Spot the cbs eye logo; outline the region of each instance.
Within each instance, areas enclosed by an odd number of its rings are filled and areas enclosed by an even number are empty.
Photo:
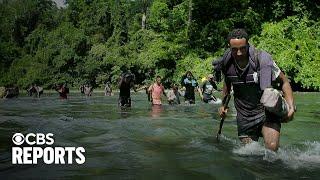
[[[54,143],[53,134],[51,133],[46,134],[40,133],[29,133],[24,136],[22,133],[15,133],[12,137],[12,142],[16,145],[21,145],[25,142],[29,145],[45,145],[43,144],[51,145]]]
[[[24,143],[24,139],[25,139],[23,134],[19,133],[15,133],[12,138],[13,143],[16,145],[20,145]]]

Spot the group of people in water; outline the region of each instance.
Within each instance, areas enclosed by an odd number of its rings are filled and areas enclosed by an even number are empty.
[[[182,90],[179,90],[179,86],[176,84],[172,84],[170,89],[166,93],[164,87],[162,83],[162,78],[156,75],[155,82],[148,86],[143,86],[148,96],[148,100],[154,105],[162,105],[162,95],[166,97],[169,104],[181,104],[181,97],[184,97],[184,102],[188,104],[195,104],[195,93],[199,92],[201,99],[206,103],[219,103],[218,99],[212,93],[217,90],[217,86],[213,75],[209,74],[203,81],[200,86],[195,78],[191,72],[187,71],[181,78],[181,82]],[[124,72],[121,76],[118,86],[120,90],[119,97],[119,107],[131,107],[131,103],[130,88],[137,92],[137,90],[134,84],[135,79],[135,75],[130,72]]]
[[[145,89],[148,99],[152,105],[162,105],[163,101],[162,95],[166,97],[168,104],[172,105],[175,104],[180,104],[183,100],[180,98],[184,97],[184,102],[187,104],[195,104],[195,93],[199,92],[201,99],[206,103],[219,103],[219,99],[214,96],[213,92],[217,90],[217,86],[213,75],[209,74],[206,78],[203,78],[200,87],[196,79],[190,71],[188,71],[182,76],[181,81],[181,88],[176,84],[172,84],[170,89],[166,91],[162,83],[162,79],[160,76],[156,76],[154,83],[137,88],[135,84],[135,76],[130,70],[121,74],[119,78],[118,84],[119,92],[119,97],[118,101],[120,107],[131,107],[131,88],[136,92],[141,89]],[[53,89],[59,93],[60,99],[67,99],[70,91],[66,83],[55,85],[54,84]],[[27,91],[27,95],[39,98],[43,93],[43,88],[35,84],[31,84]],[[93,90],[93,86],[87,83],[80,85],[79,89],[80,93],[88,97],[92,96]],[[110,82],[106,82],[104,90],[104,96],[110,96],[114,95],[111,84]],[[16,90],[15,96],[18,96],[19,92],[18,88],[7,88],[4,97],[13,97],[13,90]]]
[[[229,47],[221,58],[213,63],[215,75],[209,74],[200,85],[189,70],[182,77],[180,83],[184,91],[179,89],[177,84],[172,84],[171,89],[165,93],[165,89],[161,81],[161,76],[156,76],[155,82],[143,87],[148,95],[148,99],[154,107],[162,105],[162,94],[166,97],[169,104],[180,104],[182,95],[184,98],[184,102],[190,104],[195,104],[195,92],[199,92],[201,99],[206,103],[217,103],[220,101],[212,93],[217,90],[216,80],[219,80],[219,74],[224,76],[222,92],[223,99],[230,96],[232,90],[233,92],[235,109],[237,114],[236,119],[238,127],[238,135],[240,140],[244,143],[249,143],[253,141],[257,141],[260,137],[264,137],[265,148],[275,151],[279,148],[279,144],[281,124],[292,120],[294,116],[296,109],[294,102],[293,93],[288,79],[273,60],[271,55],[265,51],[256,49],[255,47],[249,44],[249,39],[248,35],[244,29],[236,29],[231,31],[227,39]],[[129,71],[123,73],[120,77],[118,82],[119,94],[119,107],[131,107],[131,99],[130,90],[138,91],[135,85],[135,75]],[[60,98],[66,99],[70,89],[64,84],[54,86],[54,88],[59,94]],[[1,90],[2,97],[12,97],[19,93],[18,88],[8,88]],[[28,90],[29,95],[35,94],[38,98],[43,92],[42,88],[34,84]],[[89,85],[82,85],[79,91],[87,96],[92,96],[93,88]],[[222,101],[222,105],[219,109],[219,114],[222,119],[225,117],[228,111],[228,106]],[[110,83],[107,83],[105,87],[105,95],[109,96],[113,95]]]
[[[235,29],[229,33],[227,40],[229,47],[221,58],[213,62],[215,72],[215,76],[209,74],[200,87],[190,71],[189,71],[181,78],[181,85],[185,88],[184,98],[185,102],[191,104],[195,104],[195,91],[198,90],[203,101],[208,103],[218,101],[213,94],[213,90],[217,88],[215,81],[222,74],[224,78],[222,91],[223,101],[219,109],[219,116],[224,119],[228,111],[228,107],[227,103],[231,93],[233,91],[235,109],[237,114],[236,118],[238,129],[238,135],[240,140],[245,144],[251,143],[253,141],[258,141],[259,137],[263,137],[266,148],[273,151],[277,151],[279,147],[281,124],[291,121],[293,119],[296,109],[294,102],[293,93],[288,79],[273,60],[271,55],[265,51],[256,49],[255,47],[249,44],[249,37],[247,33],[244,29]],[[152,105],[157,106],[162,104],[161,95],[167,96],[169,104],[180,103],[180,91],[174,83],[166,95],[161,81],[161,77],[157,76],[155,82],[146,89],[149,99],[152,103]],[[130,88],[134,88],[134,74],[128,73],[123,75],[119,84],[120,90],[119,105],[131,107]]]
[[[20,93],[18,86],[11,86],[9,87],[0,87],[0,98],[9,98],[18,97]],[[28,97],[29,96],[33,96],[38,98],[42,95],[44,91],[43,87],[39,86],[36,84],[31,84],[29,88],[27,89],[26,89]],[[53,89],[54,89],[58,92],[61,99],[67,99],[67,95],[69,92],[69,88],[65,85],[67,84],[62,84],[58,85],[54,85]]]

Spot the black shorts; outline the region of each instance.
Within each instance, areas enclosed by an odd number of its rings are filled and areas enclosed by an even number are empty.
[[[124,107],[131,107],[131,98],[128,96],[119,96],[119,106]]]
[[[278,117],[266,112],[266,114],[260,117],[253,121],[245,121],[243,118],[242,120],[240,119],[237,120],[238,128],[238,135],[240,139],[248,137],[255,141],[258,141],[259,137],[262,137],[262,127],[265,126],[273,129],[279,132],[280,132],[281,126],[281,122],[279,118],[280,117]]]
[[[189,94],[186,93],[184,97],[185,101],[185,103],[194,104],[195,104],[195,94],[193,93],[194,94],[188,93]]]

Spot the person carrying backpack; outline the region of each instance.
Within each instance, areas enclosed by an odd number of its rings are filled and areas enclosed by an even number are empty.
[[[200,96],[203,101],[203,102],[208,103],[212,103],[217,102],[218,99],[213,95],[214,90],[217,90],[217,86],[215,82],[214,77],[212,74],[209,74],[205,80],[204,80],[200,86],[199,91]]]
[[[112,88],[110,82],[108,81],[105,85],[104,91],[104,95],[107,96],[112,96]]]
[[[68,88],[66,83],[62,83],[64,84],[56,85],[55,85],[54,89],[55,87],[55,89],[59,94],[60,99],[68,99],[69,89],[70,88]]]
[[[244,29],[236,29],[229,33],[228,39],[229,49],[225,52],[223,57],[217,61],[213,62],[214,68],[216,72],[221,72],[224,76],[223,96],[229,95],[231,88],[233,88],[234,96],[234,103],[237,113],[238,138],[244,143],[249,143],[253,141],[257,141],[260,137],[264,137],[264,143],[266,148],[275,151],[278,149],[280,136],[281,122],[288,122],[292,120],[295,112],[293,94],[290,84],[287,78],[272,59],[271,55],[264,51],[257,50],[257,49],[248,43],[248,35]],[[265,89],[269,88],[278,83],[280,83],[284,98],[288,106],[286,114],[281,117],[268,111],[260,101]],[[219,108],[219,114],[221,118],[225,118],[228,108],[223,106]]]
[[[171,87],[170,91],[169,89],[167,93],[168,103],[171,105],[176,104],[180,104],[180,99],[181,93],[180,93],[177,85],[176,84],[172,84]]]
[[[134,85],[135,79],[135,75],[133,74],[129,71],[128,71],[124,73],[120,76],[120,79],[118,83],[119,90],[120,88],[119,98],[118,102],[120,107],[131,107],[131,102],[130,89],[133,88],[135,92],[137,92],[136,88]]]
[[[184,88],[185,86],[185,95],[184,93],[185,103],[188,104],[195,104],[195,90],[198,90],[198,83],[193,75],[190,71],[187,71],[185,75],[181,77],[181,84]]]
[[[37,98],[41,98],[40,97],[43,93],[43,88],[39,86],[35,85],[37,84],[32,84],[27,90],[27,92],[29,96],[36,95]]]

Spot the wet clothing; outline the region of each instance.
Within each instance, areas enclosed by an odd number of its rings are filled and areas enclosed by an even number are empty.
[[[186,77],[183,81],[183,85],[186,89],[184,97],[185,97],[185,101],[191,103],[189,104],[194,104],[195,102],[195,88],[199,87],[198,86],[198,84],[196,80],[192,78],[190,78],[190,79]]]
[[[35,94],[36,96],[40,98],[40,97],[43,93],[43,88],[39,86],[31,86],[27,91],[29,96],[31,96]]]
[[[80,89],[81,94],[84,94],[84,89],[85,89],[84,85],[81,85],[79,89]]]
[[[259,137],[262,137],[262,127],[265,126],[273,129],[279,132],[280,132],[281,127],[281,123],[279,119],[279,117],[275,116],[267,111],[265,115],[260,117],[253,121],[248,121],[245,119],[237,119],[238,134],[239,138],[243,138],[250,137],[252,140],[257,141],[258,141]]]
[[[124,107],[131,107],[131,97],[129,96],[119,96],[119,106]]]
[[[131,85],[127,83],[121,83],[120,88],[119,100],[119,104],[120,106],[124,106],[131,107],[131,102],[130,91]]]
[[[161,102],[161,95],[164,91],[164,88],[162,84],[158,85],[159,84],[155,83],[149,87],[149,91],[151,91],[152,103],[154,105],[159,105],[163,104]]]
[[[135,78],[134,74],[130,73],[124,73],[123,75],[122,73],[121,79],[119,83],[119,87],[120,91],[119,96],[119,105],[122,106],[131,107],[131,102],[130,91],[131,87],[135,86],[134,85],[134,82]]]
[[[130,88],[131,88],[130,84],[122,83],[120,86],[120,92],[119,96],[126,96],[130,97]]]
[[[90,86],[84,86],[84,94],[87,96],[91,96],[92,94],[93,88]]]
[[[248,64],[253,68],[256,73],[253,77],[253,80],[261,87],[259,88],[263,90],[266,88],[272,86],[272,82],[276,80],[276,79],[279,75],[281,71],[272,59],[271,55],[264,51],[257,50],[256,48],[250,45],[249,46],[249,60]],[[228,49],[224,54],[224,56],[216,61],[213,62],[214,69],[216,73],[216,77],[219,76],[219,72],[221,72],[225,75],[230,65],[234,63],[234,61],[232,57],[230,49]]]
[[[5,93],[4,98],[9,98],[18,97],[19,93],[19,88],[17,87],[11,87],[9,88],[5,88]]]
[[[111,96],[112,94],[112,89],[110,85],[111,84],[106,84],[104,89],[105,93],[105,96]]]
[[[216,101],[216,99],[213,95],[213,91],[217,89],[217,85],[215,84],[216,83],[211,81],[205,80],[200,87],[201,87],[203,94],[202,92],[203,97],[203,101],[206,103],[207,103],[213,100],[214,101]]]
[[[64,86],[60,86],[62,87],[58,87],[58,89],[56,89],[58,92],[61,100],[62,99],[67,99],[67,95],[69,92],[69,88],[68,88]]]
[[[169,104],[180,104],[180,94],[178,90],[176,90],[170,89],[167,94]]]
[[[237,111],[237,117],[238,131],[239,137],[249,136],[254,138],[255,137],[259,137],[261,133],[261,129],[263,124],[272,124],[276,127],[271,127],[279,131],[280,131],[280,122],[278,118],[270,114],[265,112],[265,109],[263,105],[260,101],[263,92],[262,88],[266,88],[267,85],[271,87],[271,80],[275,80],[280,73],[280,69],[276,65],[269,54],[263,51],[259,52],[259,59],[255,59],[256,54],[252,54],[253,50],[249,51],[249,61],[246,67],[241,69],[235,60],[230,56],[229,64],[226,68],[224,74],[226,84],[232,83],[234,94],[234,104]],[[253,61],[259,61],[261,67],[257,67],[257,63]],[[264,65],[268,67],[263,70],[261,64],[266,64]],[[270,123],[271,120],[274,123]],[[268,76],[266,79],[266,75]]]

